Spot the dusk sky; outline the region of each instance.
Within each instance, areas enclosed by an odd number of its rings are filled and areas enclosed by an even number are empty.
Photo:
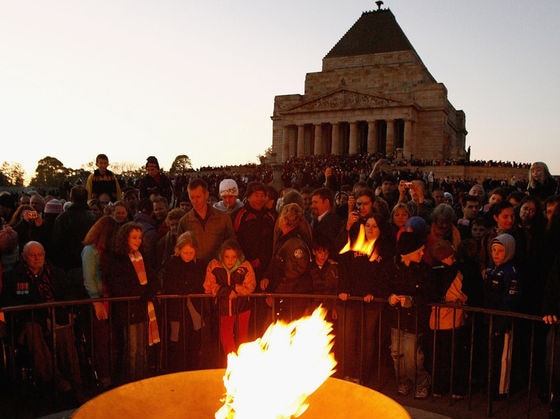
[[[306,72],[320,72],[323,58],[363,13],[377,8],[373,0],[198,1],[190,0],[104,0],[16,1],[0,0],[0,136],[3,146],[0,162],[21,163],[28,178],[33,175],[38,161],[46,156],[56,157],[67,167],[77,169],[92,161],[98,153],[107,153],[111,162],[129,162],[142,166],[149,155],[156,155],[166,171],[177,155],[187,154],[195,167],[256,162],[272,142],[272,114],[275,95],[303,93]],[[433,77],[447,87],[449,102],[466,113],[467,142],[473,159],[547,163],[553,174],[560,174],[560,155],[556,143],[560,136],[558,112],[560,54],[560,2],[556,0],[520,1],[516,0],[468,1],[446,0],[385,0],[383,7],[389,8]]]

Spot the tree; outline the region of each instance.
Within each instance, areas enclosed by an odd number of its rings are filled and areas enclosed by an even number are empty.
[[[0,186],[11,186],[10,181],[6,175],[2,172],[0,172]]]
[[[192,164],[190,158],[186,155],[178,155],[172,164],[169,172],[171,176],[184,175],[189,171],[193,170]]]
[[[35,171],[35,175],[30,182],[30,186],[45,187],[62,187],[67,179],[67,177],[69,170],[57,159],[53,157],[47,156],[38,161],[38,165]]]
[[[23,186],[25,173],[21,164],[17,163],[13,163],[3,162],[0,168],[1,175],[2,179],[2,186]]]
[[[276,153],[273,152],[272,146],[270,146],[270,147],[266,149],[264,155],[259,155],[257,156],[261,164],[267,164],[274,163],[276,158]]]

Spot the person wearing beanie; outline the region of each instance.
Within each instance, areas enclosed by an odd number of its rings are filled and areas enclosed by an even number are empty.
[[[461,308],[440,307],[433,306],[429,321],[430,330],[438,330],[434,337],[436,344],[436,356],[438,364],[432,385],[433,397],[437,398],[448,392],[451,388],[450,377],[453,356],[453,389],[452,398],[456,400],[464,399],[466,393],[467,377],[468,370],[463,366],[468,365],[468,331],[465,326],[465,313]],[[463,289],[463,276],[455,257],[455,250],[449,241],[441,239],[434,244],[431,249],[431,254],[433,262],[432,271],[432,279],[436,302],[457,305],[462,305],[466,303],[468,298]],[[451,345],[453,338],[455,344]]]
[[[256,181],[252,181],[247,184],[244,206],[232,214],[233,226],[237,239],[246,259],[251,265],[254,271],[257,283],[259,283],[271,260],[272,256],[274,228],[276,221],[276,212],[267,206],[268,196],[268,190],[264,183]],[[255,309],[250,313],[259,330],[266,330],[269,309],[262,299],[257,299]]]
[[[422,235],[418,233],[405,231],[401,235],[397,243],[397,251],[398,255],[402,258],[402,260],[407,266],[413,261],[418,263],[419,261],[416,260],[418,255],[423,255],[425,246],[424,239]]]
[[[273,231],[276,220],[273,212],[266,207],[267,197],[267,188],[263,183],[256,181],[252,181],[247,184],[245,200],[246,201],[243,207],[235,211],[232,215],[234,231],[247,260],[251,263],[257,278],[257,283],[261,279],[264,271],[268,266],[272,255]]]
[[[57,199],[50,199],[45,205],[44,212],[45,216],[47,214],[54,214],[58,215],[64,211],[62,201],[61,201]]]
[[[506,232],[495,237],[491,242],[491,259],[484,272],[484,304],[486,308],[508,311],[519,311],[522,286],[518,270],[513,261],[515,254],[516,245],[514,237]],[[504,397],[509,394],[511,365],[511,355],[507,356],[506,360],[501,359],[502,354],[512,354],[511,334],[512,324],[511,318],[494,316],[492,335],[494,339],[493,364],[495,368],[492,375],[491,391],[494,397]]]
[[[238,197],[239,193],[238,185],[234,179],[223,179],[219,185],[219,194],[220,200],[212,205],[217,210],[230,214],[244,206],[242,202]]]
[[[389,284],[389,305],[394,308],[391,312],[391,355],[394,361],[394,366],[397,379],[398,393],[405,396],[413,389],[415,398],[424,399],[428,397],[430,388],[430,377],[424,366],[424,356],[422,341],[427,338],[428,324],[431,309],[427,303],[433,299],[433,295],[430,266],[423,261],[424,247],[424,235],[417,233],[406,231],[401,234],[397,243],[397,253],[393,267],[394,271]]]
[[[173,188],[171,181],[168,176],[161,172],[159,162],[155,156],[148,156],[146,164],[146,174],[139,181],[139,200],[149,199],[151,194],[158,194],[164,196],[172,207],[174,203]]]
[[[457,248],[461,240],[460,232],[456,226],[456,214],[453,208],[449,205],[443,203],[440,204],[433,210],[431,222],[429,229],[429,233],[426,239],[426,251],[424,255],[424,259],[429,265],[433,265],[432,254],[432,247],[438,242],[443,239],[448,241],[452,244],[454,248]]]
[[[427,224],[423,217],[417,216],[410,216],[405,223],[404,227],[404,231],[412,232],[417,233],[423,235],[427,235]]]
[[[51,239],[56,218],[62,213],[63,213],[65,209],[64,205],[67,204],[71,204],[71,203],[60,200],[54,198],[51,199],[45,204],[43,216],[43,223],[42,227],[43,231],[43,237],[44,237],[41,241],[45,248],[46,253],[48,257],[52,257],[54,250],[52,244],[52,239]]]

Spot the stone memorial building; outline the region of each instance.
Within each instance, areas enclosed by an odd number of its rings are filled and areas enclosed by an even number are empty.
[[[322,71],[306,74],[305,93],[276,96],[274,104],[272,153],[279,164],[291,157],[327,154],[339,155],[365,153],[380,153],[394,158],[440,160],[465,158],[465,114],[449,102],[446,87],[434,79],[409,41],[389,9],[381,9],[381,1],[378,10],[365,12],[322,60]]]

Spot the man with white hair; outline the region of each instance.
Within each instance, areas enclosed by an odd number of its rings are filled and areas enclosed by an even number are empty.
[[[72,390],[71,380],[77,386],[81,385],[81,377],[77,352],[73,330],[68,311],[63,307],[57,307],[55,314],[55,330],[57,343],[56,348],[60,355],[60,370],[53,365],[53,358],[51,350],[45,338],[49,332],[47,322],[50,318],[49,309],[16,311],[7,315],[14,323],[17,340],[25,346],[31,358],[35,379],[41,384],[48,385],[53,379],[58,391],[65,392]],[[64,290],[63,286],[66,282],[65,274],[63,270],[49,264],[45,258],[45,250],[42,244],[36,241],[29,241],[24,246],[22,252],[22,259],[5,278],[4,288],[2,292],[2,305],[7,306],[30,305],[55,301],[64,299]],[[63,377],[61,371],[67,371],[67,377]]]

